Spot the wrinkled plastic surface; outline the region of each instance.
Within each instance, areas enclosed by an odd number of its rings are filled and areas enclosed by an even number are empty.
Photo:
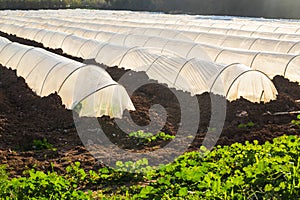
[[[16,69],[18,76],[22,76],[30,88],[39,96],[47,96],[52,93],[57,92],[65,106],[70,109],[76,109],[80,116],[99,117],[105,115],[112,117],[122,118],[122,114],[125,109],[134,110],[134,107],[125,89],[111,78],[109,74],[103,69],[93,65],[86,65],[52,53],[42,49],[14,43],[0,37],[0,64],[12,69]]]

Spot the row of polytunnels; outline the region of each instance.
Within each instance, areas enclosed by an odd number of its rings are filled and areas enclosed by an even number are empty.
[[[44,97],[56,92],[61,98],[64,105],[69,109],[77,109],[79,116],[97,116],[108,115],[114,117],[122,117],[123,109],[134,110],[134,107],[124,87],[113,81],[109,74],[103,69],[93,65],[88,65],[54,54],[42,49],[24,45],[10,41],[4,38],[0,38],[0,64],[16,71],[18,76],[23,77],[30,88],[38,95]]]
[[[131,26],[122,24],[120,25],[112,25],[112,23],[98,23],[89,21],[83,22],[69,19],[63,20],[62,19],[56,20],[52,18],[47,19],[35,17],[29,19],[23,18],[16,19],[12,21],[12,19],[8,20],[7,17],[2,18],[2,22],[9,22],[19,25],[40,28],[45,28],[56,29],[59,31],[73,32],[80,33],[84,33],[88,30],[93,31],[101,31],[126,34],[131,33],[168,38],[212,45],[223,47],[247,50],[266,51],[278,53],[293,54],[298,54],[300,51],[300,44],[298,41],[296,35],[296,40],[281,39],[243,36],[209,32],[205,31],[199,32],[200,31],[182,30],[170,29],[170,27],[157,27],[157,24],[143,24],[141,25],[133,23]],[[87,36],[90,33],[86,33]],[[92,32],[91,34],[96,34]]]
[[[190,26],[194,26],[195,28],[203,26],[206,27],[221,28],[225,28],[239,30],[262,32],[267,32],[288,34],[299,33],[299,22],[290,20],[259,19],[228,17],[207,16],[195,15],[172,15],[160,13],[135,12],[127,11],[115,11],[93,10],[54,10],[40,10],[35,12],[17,11],[17,14],[13,11],[4,11],[2,14],[12,16],[39,17],[51,16],[51,18],[60,19],[74,19],[84,21],[93,21],[98,22],[104,19],[108,20],[112,20],[116,23],[120,22],[125,24],[127,22],[139,22],[145,24],[166,24],[174,28],[176,24],[179,28],[180,25],[182,29],[191,29]]]
[[[135,71],[144,71],[149,78],[177,89],[189,92],[194,95],[210,92],[224,96],[231,101],[242,97],[253,102],[267,102],[276,99],[277,91],[271,80],[275,75],[281,75],[292,81],[299,81],[300,73],[300,44],[297,40],[297,30],[292,31],[296,25],[292,22],[281,23],[277,22],[271,24],[264,21],[257,21],[256,29],[247,30],[243,29],[251,20],[232,20],[228,23],[223,23],[224,27],[216,25],[222,22],[211,23],[218,20],[202,18],[198,19],[190,16],[176,16],[170,17],[164,14],[154,14],[150,16],[141,12],[141,20],[136,21],[131,12],[124,12],[110,11],[111,15],[106,15],[108,11],[91,11],[83,10],[79,12],[69,10],[65,12],[61,11],[4,11],[0,18],[0,31],[40,43],[45,47],[53,49],[60,49],[65,53],[72,56],[92,60],[110,67],[118,66]],[[97,116],[108,115],[114,117],[121,117],[124,109],[133,110],[134,106],[124,88],[113,80],[100,66],[82,64],[48,52],[44,50],[15,43],[2,39],[0,49],[0,64],[7,67],[17,70],[17,75],[24,77],[29,86],[40,96],[45,96],[57,91],[66,107],[72,109],[80,105],[80,116]],[[290,30],[290,34],[282,33],[283,30]],[[154,19],[162,19],[154,22]]]

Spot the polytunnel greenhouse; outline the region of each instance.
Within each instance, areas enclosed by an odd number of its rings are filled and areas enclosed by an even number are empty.
[[[123,51],[126,51],[127,47],[141,47],[154,48],[160,51],[155,53],[169,54],[171,52],[179,56],[189,59],[195,58],[205,60],[213,61],[217,63],[228,65],[234,61],[250,67],[250,68],[260,70],[272,78],[277,75],[281,75],[293,81],[298,81],[300,77],[300,61],[298,55],[290,54],[283,54],[255,51],[249,51],[217,47],[193,42],[162,38],[154,36],[140,35],[133,33],[122,34],[109,32],[97,31],[92,31],[93,35],[89,30],[78,28],[78,30],[85,30],[78,34],[73,27],[71,32],[66,33],[36,28],[26,28],[22,26],[5,24],[4,29],[6,32],[14,34],[13,31],[20,37],[36,41],[41,43],[45,46],[54,49],[61,48],[65,53],[86,59],[92,59],[97,57],[97,54],[103,46],[109,45],[107,43],[125,47]],[[101,62],[111,66],[114,61],[114,58],[119,55],[118,50],[116,56],[114,53],[114,48],[110,48],[111,54],[101,57]],[[78,35],[86,37],[78,37],[74,35]],[[67,26],[64,30],[68,30]]]
[[[14,11],[7,12],[9,11],[4,12],[5,15],[12,16],[18,15],[24,17],[42,17],[49,16],[49,18],[61,18],[68,19],[73,18],[78,21],[91,20],[95,21],[104,19],[106,20],[126,22],[136,22],[148,24],[152,23],[172,25],[183,25],[188,27],[190,26],[198,26],[214,27],[227,28],[239,30],[251,30],[268,32],[285,33],[299,33],[299,27],[297,27],[297,23],[285,20],[264,20],[256,21],[245,19],[230,17],[231,20],[221,19],[216,20],[207,18],[203,16],[177,15],[170,15],[159,13],[153,13],[150,15],[146,13],[129,12],[113,11],[102,11],[78,10],[74,11],[70,10],[50,11],[42,11],[40,10],[36,12],[24,12],[20,11],[12,12]],[[73,13],[76,12],[76,15]]]
[[[160,24],[175,25],[184,25],[183,28],[188,27],[190,25],[199,27],[200,26],[218,27],[235,29],[240,30],[252,30],[269,32],[282,33],[299,33],[299,28],[295,22],[287,21],[288,20],[274,21],[275,20],[270,21],[264,20],[256,21],[238,18],[236,21],[235,18],[228,18],[233,20],[228,20],[220,19],[216,20],[212,19],[207,19],[203,16],[175,15],[171,17],[162,13],[149,15],[140,13],[138,19],[136,16],[137,13],[132,12],[130,13],[123,13],[111,11],[110,13],[101,12],[95,12],[91,13],[88,11],[83,11],[77,14],[78,17],[77,20],[99,20],[99,21],[104,19],[125,22],[131,22],[151,24],[156,23]],[[65,16],[66,18],[72,15],[72,12],[70,12]],[[58,13],[52,14],[55,16],[59,15]],[[83,16],[86,15],[83,19],[79,16]],[[91,17],[85,17],[89,15]]]
[[[55,92],[60,96],[64,105],[69,109],[73,109],[80,104],[80,109],[77,109],[80,116],[98,117],[101,116],[106,115],[120,118],[125,109],[134,110],[134,107],[125,89],[113,80],[105,70],[96,66],[91,65],[87,65],[62,57],[39,48],[23,45],[1,38],[0,41],[0,64],[17,71],[17,75],[23,77],[30,88],[38,95],[43,97]]]
[[[241,27],[236,25],[236,22],[223,27],[219,24],[206,22],[199,23],[199,19],[195,25],[188,25],[192,22],[189,20],[182,20],[182,15],[179,19],[170,18],[166,20],[162,19],[161,15],[153,19],[153,16],[145,18],[146,19],[141,18],[137,21],[135,15],[134,18],[126,17],[126,15],[120,15],[117,17],[108,16],[106,15],[99,15],[99,18],[94,17],[88,18],[86,15],[84,18],[79,16],[72,16],[73,20],[77,22],[88,22],[93,21],[102,24],[108,24],[128,26],[145,27],[168,28],[166,29],[178,30],[195,31],[204,32],[219,33],[227,35],[234,35],[254,37],[278,39],[297,40],[299,39],[299,35],[295,34],[286,34],[287,31],[293,30],[288,24],[284,26],[282,22],[273,28],[264,28],[264,24],[258,23],[258,25],[253,24],[253,22],[241,25]],[[70,20],[70,16],[59,16],[60,19]],[[236,29],[244,27],[248,27],[246,30]],[[287,26],[287,30],[283,29]],[[268,30],[271,32],[263,32]],[[299,27],[293,26],[297,29]],[[41,15],[42,19],[44,17]],[[215,25],[216,27],[212,26]],[[266,26],[269,27],[270,25]]]
[[[96,62],[104,64],[108,66],[117,66],[136,71],[144,71],[150,78],[166,84],[170,87],[174,87],[178,89],[190,92],[192,95],[201,94],[205,92],[211,92],[225,96],[229,100],[234,100],[243,97],[251,101],[256,102],[262,101],[267,102],[276,98],[277,92],[274,86],[268,77],[264,74],[258,71],[253,70],[248,67],[239,64],[223,65],[216,65],[211,62],[197,59],[187,59],[174,55],[161,54],[154,49],[135,47],[130,47],[113,45],[109,43],[101,43],[90,39],[90,40],[68,34],[56,34],[52,31],[46,33],[44,29],[34,35],[39,39],[31,38],[33,40],[41,42],[48,48],[51,44],[61,44],[60,48],[66,53],[71,55],[90,59],[94,58]],[[249,84],[253,84],[253,89],[249,88]],[[41,38],[39,34],[45,35]],[[257,79],[261,80],[258,83]],[[19,31],[21,34],[23,31]],[[222,85],[221,89],[219,85]]]
[[[197,62],[215,63],[216,73],[229,66],[235,67],[234,63],[240,63],[252,71],[259,71],[271,78],[280,75],[285,77],[292,81],[299,81],[300,74],[299,65],[300,60],[298,54],[300,50],[299,35],[292,31],[298,24],[286,21],[258,21],[252,22],[246,19],[240,19],[236,21],[217,20],[189,16],[157,14],[150,15],[143,13],[138,13],[142,16],[136,21],[136,12],[98,11],[81,10],[75,17],[73,11],[63,10],[66,12],[57,11],[17,12],[11,11],[0,17],[0,23],[4,25],[1,31],[41,43],[46,47],[54,49],[62,49],[64,53],[85,59],[94,59],[98,62],[111,66],[117,66],[138,71],[145,71],[149,77],[174,87],[188,91],[192,94],[197,94],[201,91],[207,91],[195,87],[185,88],[176,84],[172,78],[152,73],[149,66],[156,66],[156,61],[162,59],[161,63],[173,63],[172,58],[179,67],[182,60]],[[170,68],[175,71],[181,67]],[[290,30],[288,34],[281,31]],[[247,29],[248,24],[252,29]],[[7,20],[8,16],[11,20]]]
[[[32,22],[27,25],[36,28],[50,28],[59,31],[83,35],[85,33],[89,31],[84,29],[86,29],[111,32],[116,33],[124,33],[133,32],[137,34],[140,34],[152,36],[158,36],[164,38],[171,38],[181,40],[192,41],[198,43],[208,44],[223,47],[251,50],[262,51],[266,51],[278,53],[297,54],[300,52],[300,42],[293,40],[283,40],[263,38],[232,35],[222,34],[218,33],[185,31],[173,31],[169,29],[161,28],[153,28],[153,26],[142,26],[144,27],[132,26],[116,25],[91,23],[89,22],[84,23],[84,22],[75,23],[71,21],[66,21],[60,20],[56,22],[54,19],[46,20],[48,19],[32,18],[33,22]],[[19,24],[23,24],[25,23],[19,20]],[[44,20],[45,23],[41,23],[39,22]],[[49,23],[53,25],[45,24]]]
[[[65,10],[61,11],[40,11],[33,13],[29,13],[18,11],[18,15],[35,17],[39,16],[42,17],[48,15],[52,17],[66,18],[73,17],[80,19],[93,20],[107,19],[112,20],[124,21],[139,22],[148,23],[179,24],[192,25],[211,24],[215,24],[215,26],[221,26],[223,23],[223,26],[231,26],[240,27],[236,25],[253,24],[253,21],[239,19],[233,22],[228,21],[219,19],[219,23],[215,20],[207,19],[202,16],[178,15],[168,15],[160,13],[151,13],[151,15],[144,13],[131,12],[119,11],[100,11],[80,10],[76,11],[76,16],[74,16],[74,11]],[[286,21],[272,21],[272,24],[265,21],[256,21],[257,26],[265,25],[269,26],[273,24],[283,26],[291,26],[293,23]],[[8,12],[5,14],[12,14],[12,12]],[[139,17],[137,18],[137,14]]]
[[[268,38],[277,39],[298,40],[300,36],[296,33],[287,35],[285,31],[284,33],[278,32],[271,32],[257,31],[253,29],[246,30],[234,29],[231,27],[217,27],[209,26],[209,24],[205,24],[191,25],[184,24],[184,26],[181,24],[176,24],[177,21],[166,23],[164,23],[157,21],[151,23],[147,22],[124,21],[122,18],[112,19],[105,19],[105,17],[101,17],[100,19],[93,19],[93,22],[96,22],[100,24],[110,24],[122,26],[146,27],[151,27],[167,29],[186,31],[206,32],[211,33],[218,33],[228,35],[234,35],[251,37]],[[77,22],[90,22],[91,20],[83,18],[75,18]],[[63,19],[68,20],[68,17]],[[149,20],[151,19],[146,19]]]

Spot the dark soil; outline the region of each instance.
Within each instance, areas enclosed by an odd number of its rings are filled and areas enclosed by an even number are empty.
[[[71,111],[65,109],[59,96],[55,94],[42,98],[34,94],[27,86],[23,78],[17,77],[15,72],[0,66],[0,164],[6,164],[13,177],[21,175],[23,170],[33,167],[42,170],[52,170],[50,163],[54,163],[54,169],[63,172],[65,167],[72,162],[80,161],[85,169],[96,169],[103,166],[86,150],[77,133]],[[234,143],[257,140],[261,143],[271,140],[282,135],[300,135],[300,129],[290,122],[296,118],[296,114],[271,115],[278,112],[300,111],[300,105],[295,101],[300,99],[300,87],[297,83],[293,83],[282,77],[276,76],[273,81],[279,91],[278,100],[265,104],[252,103],[244,99],[231,102],[227,102],[225,123],[221,135],[217,141],[218,145],[229,145]],[[222,97],[206,93],[193,97],[182,91],[167,88],[165,85],[159,84],[154,81],[149,81],[147,76],[141,72],[131,72],[115,67],[106,69],[116,81],[128,75],[128,80],[124,86],[130,92],[130,84],[137,80],[149,83],[141,87],[132,94],[131,98],[137,110],[129,112],[133,120],[132,122],[126,116],[122,119],[127,125],[129,131],[135,130],[134,125],[144,126],[154,122],[160,130],[172,135],[176,135],[181,125],[181,116],[180,105],[176,96],[184,97],[185,102],[197,99],[200,109],[200,124],[198,121],[197,135],[188,150],[197,150],[201,145],[206,135],[217,130],[207,129],[211,117],[211,97],[216,98],[218,102],[224,101]],[[98,120],[110,140],[124,149],[137,149],[141,151],[146,151],[157,145],[164,146],[168,141],[157,141],[144,146],[137,144],[137,140],[130,139],[124,132],[117,127],[114,120],[107,117],[103,117]],[[149,110],[154,104],[160,104],[167,112],[166,120],[156,112],[150,121]],[[57,149],[37,149],[33,140],[43,140],[44,138]],[[1,33],[0,36],[5,36],[9,39],[25,44],[42,47],[40,44],[18,38]],[[193,125],[193,114],[191,118],[183,132],[188,136],[190,132],[189,123]],[[189,113],[196,113],[191,107],[186,107]],[[61,50],[50,50],[55,53],[62,54]],[[80,58],[72,58],[82,62]],[[252,121],[252,125],[245,125]]]

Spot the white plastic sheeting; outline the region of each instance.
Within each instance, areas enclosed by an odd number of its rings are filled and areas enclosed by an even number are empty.
[[[224,47],[248,50],[292,54],[300,54],[300,42],[297,40],[285,40],[260,38],[256,37],[235,36],[219,33],[219,34],[207,32],[181,31],[183,30],[176,31],[164,28],[152,28],[156,26],[147,25],[141,26],[134,26],[135,24],[131,26],[104,24],[98,24],[94,22],[73,22],[69,19],[65,21],[64,20],[46,19],[36,18],[31,18],[31,23],[25,21],[27,19],[14,21],[10,20],[9,23],[14,24],[24,25],[36,28],[45,28],[57,31],[81,35],[89,34],[92,29],[92,34],[96,31],[102,31],[118,33],[130,33],[141,34],[151,36],[156,36],[164,38],[175,39],[200,43]],[[16,33],[19,30],[12,29],[11,31]],[[2,22],[8,20],[2,18]]]
[[[67,17],[62,13],[44,11],[51,17],[39,16],[33,16],[36,14],[29,12],[20,12],[18,16],[13,16],[13,12],[6,12],[10,20],[9,22],[5,16],[0,18],[1,23],[10,23],[14,25],[19,25],[12,28],[6,25],[2,30],[19,36],[23,34],[23,30],[29,27],[32,29],[24,32],[27,38],[43,43],[46,46],[53,48],[61,48],[65,52],[71,55],[86,58],[95,58],[97,62],[106,64],[110,66],[116,65],[138,71],[145,71],[148,75],[151,78],[167,84],[171,87],[175,87],[196,94],[206,91],[211,91],[215,93],[225,95],[229,100],[233,100],[242,96],[254,102],[263,101],[268,101],[276,98],[277,92],[272,83],[266,75],[260,72],[240,64],[224,65],[216,65],[210,62],[193,59],[187,59],[188,56],[195,54],[197,49],[194,43],[192,48],[189,45],[198,39],[203,33],[187,31],[176,31],[164,29],[156,29],[145,27],[135,27],[137,23],[127,22],[126,26],[121,26],[117,22],[113,25],[102,23],[91,23],[86,20],[81,22],[75,21],[84,16],[72,17]],[[168,50],[178,47],[178,51],[187,52],[183,59],[175,55],[169,56],[149,51],[149,47],[154,47]],[[123,38],[117,35],[117,33],[133,32],[142,34],[158,36],[145,41],[141,38],[126,38],[126,43],[133,45],[125,44]],[[190,41],[184,45],[186,46],[176,45],[176,42],[170,42],[164,43],[164,38],[175,39],[182,41]],[[124,43],[121,45],[112,45],[112,39]],[[75,36],[77,35],[93,38],[93,40]],[[108,43],[102,43],[96,40],[108,41]],[[215,83],[221,81],[221,88]],[[146,48],[133,47],[135,44]],[[167,18],[164,23],[170,21]],[[31,30],[34,34],[28,34]],[[72,12],[65,11],[71,15]],[[39,29],[50,29],[48,30],[37,30]],[[42,10],[37,13],[44,13]],[[61,34],[58,32],[65,32]]]
[[[150,78],[166,84],[170,87],[174,87],[181,90],[190,92],[192,95],[201,94],[205,92],[210,92],[224,96],[231,101],[242,97],[253,102],[267,102],[276,99],[277,91],[270,79],[263,73],[240,64],[224,65],[217,65],[207,61],[195,59],[187,59],[179,57],[174,57],[174,55],[162,55],[154,49],[135,47],[128,47],[112,45],[108,43],[103,43],[95,48],[92,52],[98,52],[95,56],[95,61],[110,66],[117,66],[136,71],[144,71]],[[81,47],[86,45],[90,47],[91,39]]]
[[[151,78],[175,88],[190,92],[193,94],[199,94],[210,91],[210,92],[224,96],[231,101],[242,97],[253,102],[268,102],[271,100],[276,99],[277,91],[270,79],[266,75],[259,71],[253,70],[241,64],[221,65],[217,65],[206,61],[194,59],[186,59],[178,57],[174,58],[169,56],[150,53],[140,48],[128,48],[109,45],[107,45],[100,50],[95,60],[100,63],[103,62],[109,66],[114,66],[114,65],[137,71],[145,71],[147,75]],[[114,61],[105,63],[102,59],[106,60],[106,52],[112,52],[113,49],[114,55],[119,55]]]
[[[134,12],[126,13],[117,12],[113,11],[109,12],[104,12],[100,11],[96,12],[91,12],[86,10],[78,11],[78,18],[84,19],[95,20],[104,20],[102,19],[126,22],[135,22],[151,24],[155,23],[181,26],[182,29],[189,28],[191,31],[190,25],[197,27],[205,25],[206,26],[227,28],[244,30],[248,30],[265,31],[283,33],[292,33],[299,32],[299,21],[275,20],[271,20],[252,18],[244,18],[208,16],[201,16],[193,15],[195,16],[183,15],[169,15],[158,13],[138,13]],[[70,13],[64,16],[67,17],[73,13],[69,12]],[[84,14],[91,17],[80,17],[84,15]]]
[[[224,17],[220,16],[178,15],[170,15],[159,13],[138,12],[118,11],[89,10],[70,10],[48,11],[41,10],[36,12],[12,11],[2,11],[3,15],[12,16],[18,15],[22,17],[41,17],[49,16],[52,18],[72,19],[78,21],[95,21],[100,22],[100,20],[109,20],[114,22],[119,21],[123,23],[133,23],[156,24],[175,25],[184,29],[192,30],[191,26],[197,27],[204,26],[208,27],[225,28],[240,30],[260,31],[280,33],[299,33],[299,21],[277,20],[272,20],[253,18]]]
[[[97,18],[78,17],[74,16],[72,20],[78,22],[91,22],[95,23],[96,22],[100,24],[119,25],[124,26],[147,27],[151,27],[167,29],[187,31],[207,32],[214,33],[219,33],[227,35],[236,35],[240,36],[253,37],[275,39],[298,40],[300,39],[300,35],[295,33],[296,34],[287,34],[286,31],[282,33],[280,32],[270,32],[258,31],[263,28],[259,24],[258,28],[250,29],[253,28],[253,24],[246,24],[251,28],[247,30],[234,29],[237,28],[231,24],[230,26],[218,27],[220,26],[215,27],[210,23],[206,24],[204,23],[200,23],[196,25],[190,25],[183,22],[179,19],[171,21],[164,21],[157,18],[154,22],[152,18],[148,18],[145,20],[136,20],[136,16],[131,19],[120,17],[111,17],[111,15],[102,15],[101,17]],[[279,24],[274,30],[276,31],[283,29]],[[62,19],[69,20],[69,16],[60,17]],[[237,26],[238,28],[241,26]]]
[[[209,91],[224,96],[229,100],[233,100],[242,97],[253,102],[258,102],[262,101],[267,102],[276,98],[277,92],[274,86],[268,77],[262,73],[240,64],[224,65],[216,65],[211,62],[195,59],[187,59],[172,55],[161,55],[161,52],[147,48],[119,46],[106,43],[101,43],[95,40],[90,40],[72,35],[61,33],[66,38],[56,44],[61,44],[60,48],[66,53],[75,56],[80,56],[86,58],[94,58],[98,63],[102,63],[109,66],[118,66],[137,71],[144,71],[150,78],[166,84],[170,87],[174,87],[178,89],[190,92],[192,95],[205,93]],[[52,31],[48,33],[44,33],[45,37],[40,40],[47,47],[52,44],[52,40],[56,40]],[[58,32],[55,33],[58,38],[64,38],[59,36]],[[48,35],[52,35],[51,39],[46,39]],[[249,87],[250,84],[253,88]]]
[[[6,31],[13,34],[11,30],[18,30],[16,34],[17,36],[43,43],[47,47],[56,49],[57,48],[61,48],[65,53],[86,59],[92,59],[97,57],[101,57],[101,62],[109,66],[119,65],[115,60],[120,53],[115,54],[115,49],[120,47],[112,47],[108,50],[102,49],[107,43],[125,47],[124,49],[125,53],[128,49],[127,47],[144,47],[157,49],[159,54],[169,54],[171,52],[187,59],[196,58],[203,60],[207,60],[222,64],[228,65],[234,62],[240,63],[261,71],[268,75],[271,78],[277,75],[281,75],[293,81],[300,81],[300,60],[298,55],[281,54],[273,53],[267,53],[256,51],[245,51],[200,44],[192,42],[161,38],[154,36],[139,35],[131,33],[125,34],[120,34],[108,32],[95,32],[96,34],[88,36],[90,39],[75,36],[73,32],[69,33],[63,33],[41,29],[22,27],[15,25],[6,26]],[[85,35],[90,32],[87,29],[86,32],[82,31],[78,35]],[[31,30],[33,34],[28,34]],[[68,26],[64,29],[68,30]],[[82,30],[86,29],[78,29]]]
[[[11,42],[0,37],[0,64],[17,71],[17,75],[23,77],[30,88],[39,96],[47,96],[52,93],[57,92],[65,106],[70,109],[76,109],[80,116],[99,117],[105,115],[121,118],[124,109],[133,110],[135,109],[125,89],[113,80],[106,71],[96,66],[83,64],[46,51],[42,49]]]

